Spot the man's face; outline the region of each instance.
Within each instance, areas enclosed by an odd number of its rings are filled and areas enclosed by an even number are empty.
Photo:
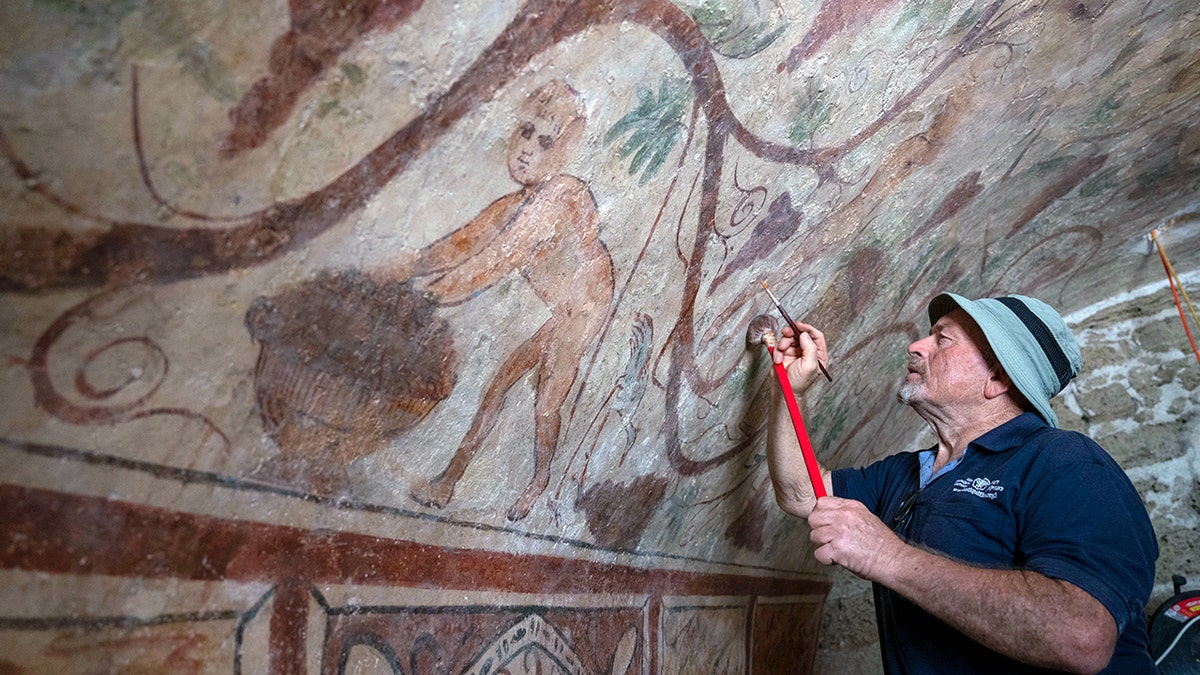
[[[569,148],[563,147],[564,133],[572,119],[551,102],[543,106],[533,106],[533,110],[525,109],[509,141],[508,152],[508,163],[510,174],[517,182],[529,185],[559,173],[565,165]]]
[[[986,339],[980,329],[964,310],[956,309],[938,320],[932,327],[928,336],[910,344],[908,371],[898,396],[899,401],[909,406],[943,408],[982,400],[984,386],[990,375],[990,368],[979,345],[986,344]]]

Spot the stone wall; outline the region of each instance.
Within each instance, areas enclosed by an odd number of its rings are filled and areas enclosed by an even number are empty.
[[[1160,285],[1112,298],[1069,316],[1083,346],[1083,357],[1089,367],[1065,393],[1056,409],[1065,427],[1085,432],[1102,444],[1127,471],[1146,504],[1158,535],[1160,554],[1151,610],[1172,594],[1171,575],[1179,574],[1200,583],[1200,541],[1195,537],[1200,521],[1200,370],[1169,288]],[[1185,303],[1184,310],[1193,336],[1197,336],[1198,328]],[[1185,288],[1195,288],[1200,275],[1192,274],[1184,277]]]

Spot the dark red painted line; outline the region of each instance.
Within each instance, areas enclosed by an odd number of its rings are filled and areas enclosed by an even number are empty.
[[[464,549],[344,532],[313,530],[178,512],[134,503],[0,483],[0,568],[23,569],[54,573],[103,574],[128,577],[308,584],[312,583],[365,584],[504,591],[518,593],[643,593],[653,595],[825,595],[829,582],[796,577],[767,577],[643,568],[551,556]]]

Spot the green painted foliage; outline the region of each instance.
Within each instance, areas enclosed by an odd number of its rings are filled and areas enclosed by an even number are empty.
[[[338,67],[352,86],[361,86],[367,79],[365,71],[360,67],[353,63],[343,63]]]
[[[916,0],[905,4],[904,8],[896,22],[895,31],[903,30],[911,23],[923,26],[938,25],[945,21],[952,8],[952,0]]]
[[[1098,196],[1109,192],[1118,186],[1118,174],[1121,169],[1115,168],[1109,168],[1095,175],[1082,184],[1079,192],[1080,196],[1087,198]]]
[[[133,0],[98,0],[94,1],[82,0],[35,0],[36,3],[57,10],[76,13],[86,16],[122,16],[135,9],[138,3]]]
[[[707,39],[718,53],[731,58],[746,58],[757,54],[777,40],[789,26],[782,16],[765,15],[757,10],[756,4],[745,4],[735,11],[728,3],[721,0],[707,0],[700,5],[688,9],[689,13]]]
[[[620,119],[605,135],[605,142],[611,144],[619,138],[626,137],[618,150],[618,156],[622,159],[632,157],[629,169],[630,176],[642,172],[639,181],[643,184],[655,175],[675,145],[680,132],[684,129],[683,120],[690,97],[687,85],[683,82],[664,77],[657,93],[645,87],[638,88],[637,95],[639,100],[637,108]]]
[[[972,7],[962,13],[952,27],[950,28],[949,33],[953,34],[965,31],[972,27],[975,23],[979,21],[983,14],[983,9]]]
[[[1104,97],[1096,102],[1089,116],[1084,122],[1085,126],[1102,126],[1113,120],[1128,94],[1130,86],[1128,80],[1114,85]]]
[[[794,143],[801,144],[810,142],[818,129],[831,121],[833,109],[833,104],[825,87],[819,86],[814,82],[814,78],[810,78],[807,86],[803,91],[796,94],[793,107],[792,120],[789,130],[789,137]]]

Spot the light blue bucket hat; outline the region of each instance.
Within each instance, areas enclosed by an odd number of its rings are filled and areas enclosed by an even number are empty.
[[[1050,405],[1050,399],[1062,391],[1070,380],[1078,374],[1081,364],[1079,348],[1074,336],[1057,311],[1040,300],[1019,295],[971,300],[953,293],[943,293],[933,298],[928,308],[931,325],[954,309],[963,308],[979,326],[1004,370],[1017,388],[1049,425],[1058,427],[1058,420]]]

